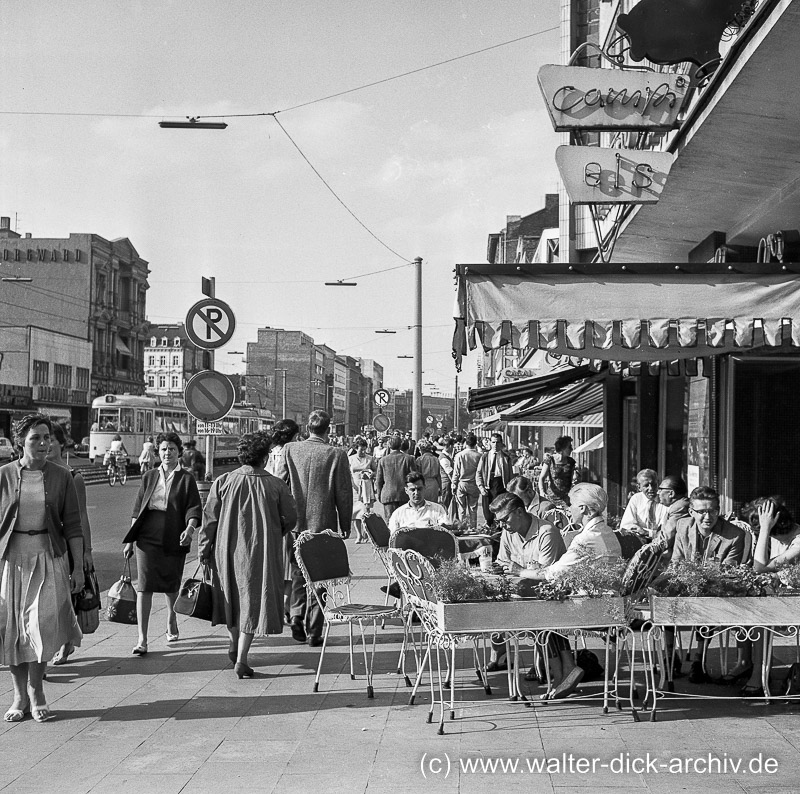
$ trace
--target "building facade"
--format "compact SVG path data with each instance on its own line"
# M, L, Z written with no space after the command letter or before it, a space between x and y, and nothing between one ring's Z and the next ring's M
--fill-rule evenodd
M126 237L109 241L96 234L70 234L68 238L36 238L29 234L23 236L12 230L9 217L0 217L0 269L4 279L0 302L4 327L18 329L17 340L27 339L23 347L2 343L4 361L0 369L0 386L13 384L15 389L31 388L31 405L60 419L77 439L88 433L89 406L93 396L105 393L144 394L144 349L148 326L145 316L149 268ZM12 407L0 407L0 420L8 426L14 413ZM86 361L86 343L91 351L91 361Z
M147 394L181 396L187 383L192 376L205 369L210 369L212 365L212 355L210 351L201 351L189 340L182 323L167 325L154 325L150 327L150 334L145 347L145 358L144 369L146 390Z

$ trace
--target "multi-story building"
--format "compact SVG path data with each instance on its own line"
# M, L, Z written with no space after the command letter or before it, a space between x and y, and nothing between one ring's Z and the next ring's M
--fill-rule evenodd
M15 384L15 389L30 389L31 406L53 415L69 427L76 438L88 433L90 398L101 393L144 393L144 349L148 326L145 318L148 263L140 257L127 237L110 241L96 234L70 234L68 238L34 238L30 233L23 236L11 229L10 218L3 216L0 220L0 270L4 279L0 301L4 329L19 329L12 347L5 338L0 344L5 359L0 372L0 386ZM10 423L10 407L0 407L3 423ZM86 343L92 354L87 362Z
M144 369L146 390L148 394L182 396L186 384L193 375L202 370L211 368L211 353L197 348L188 338L183 323L167 325L155 325L150 327L150 336L145 347L145 356Z

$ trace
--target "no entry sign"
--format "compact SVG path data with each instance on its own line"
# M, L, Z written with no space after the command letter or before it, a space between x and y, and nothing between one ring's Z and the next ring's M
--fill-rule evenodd
M185 329L188 337L196 346L202 349L211 350L221 347L231 339L235 329L235 317L232 310L228 304L215 298L208 298L198 302L191 307L187 314L185 322Z
M186 385L184 392L184 398L187 409L198 421L213 422L221 419L229 413L235 401L235 390L229 379L221 373L209 370L204 370L193 376Z

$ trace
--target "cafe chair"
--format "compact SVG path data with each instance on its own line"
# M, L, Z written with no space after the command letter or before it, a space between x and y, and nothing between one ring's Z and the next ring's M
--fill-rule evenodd
M295 557L304 577L309 594L316 598L324 618L324 635L313 690L318 692L320 676L331 627L335 625L347 625L349 633L349 655L351 680L355 680L353 644L353 623L359 626L367 681L367 698L374 698L373 671L377 632L377 623L388 618L399 617L400 609L384 605L362 604L352 602L350 591L351 576L346 545L342 537L329 529L319 533L303 531L294 543ZM372 651L368 657L365 625L372 625Z
M415 683L409 699L409 705L413 705L424 671L429 668L431 702L427 718L428 723L432 722L435 707L438 701L440 709L438 735L444 734L445 705L444 688L450 686L449 715L451 720L455 719L456 650L459 644L472 643L476 666L487 694L491 694L484 671L478 669L478 641L486 639L483 634L467 634L444 632L439 628L436 605L438 600L434 586L434 568L431 562L415 550L389 549L389 558L394 576L400 584L405 600L419 616L425 637L425 652L419 665ZM447 674L443 678L441 655L443 651L447 667ZM434 651L436 660L436 673L434 681L433 661Z
M383 518L375 513L369 513L363 517L363 525L375 553L382 564L387 574L385 605L388 605L390 596L388 592L393 580L387 554L389 549L390 531Z
M420 527L400 528L392 534L389 543L390 548L415 551L428 560L436 569L439 565L440 561L457 558L459 554L458 539L451 531L438 526L431 526L427 527Z

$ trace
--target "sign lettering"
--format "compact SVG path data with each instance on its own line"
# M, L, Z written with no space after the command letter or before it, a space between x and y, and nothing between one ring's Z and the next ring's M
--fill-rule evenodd
M538 81L555 131L567 131L576 129L595 130L627 130L646 129L663 130L677 127L679 113L689 87L689 82L683 75L664 73L640 72L570 66L544 65L538 73Z

